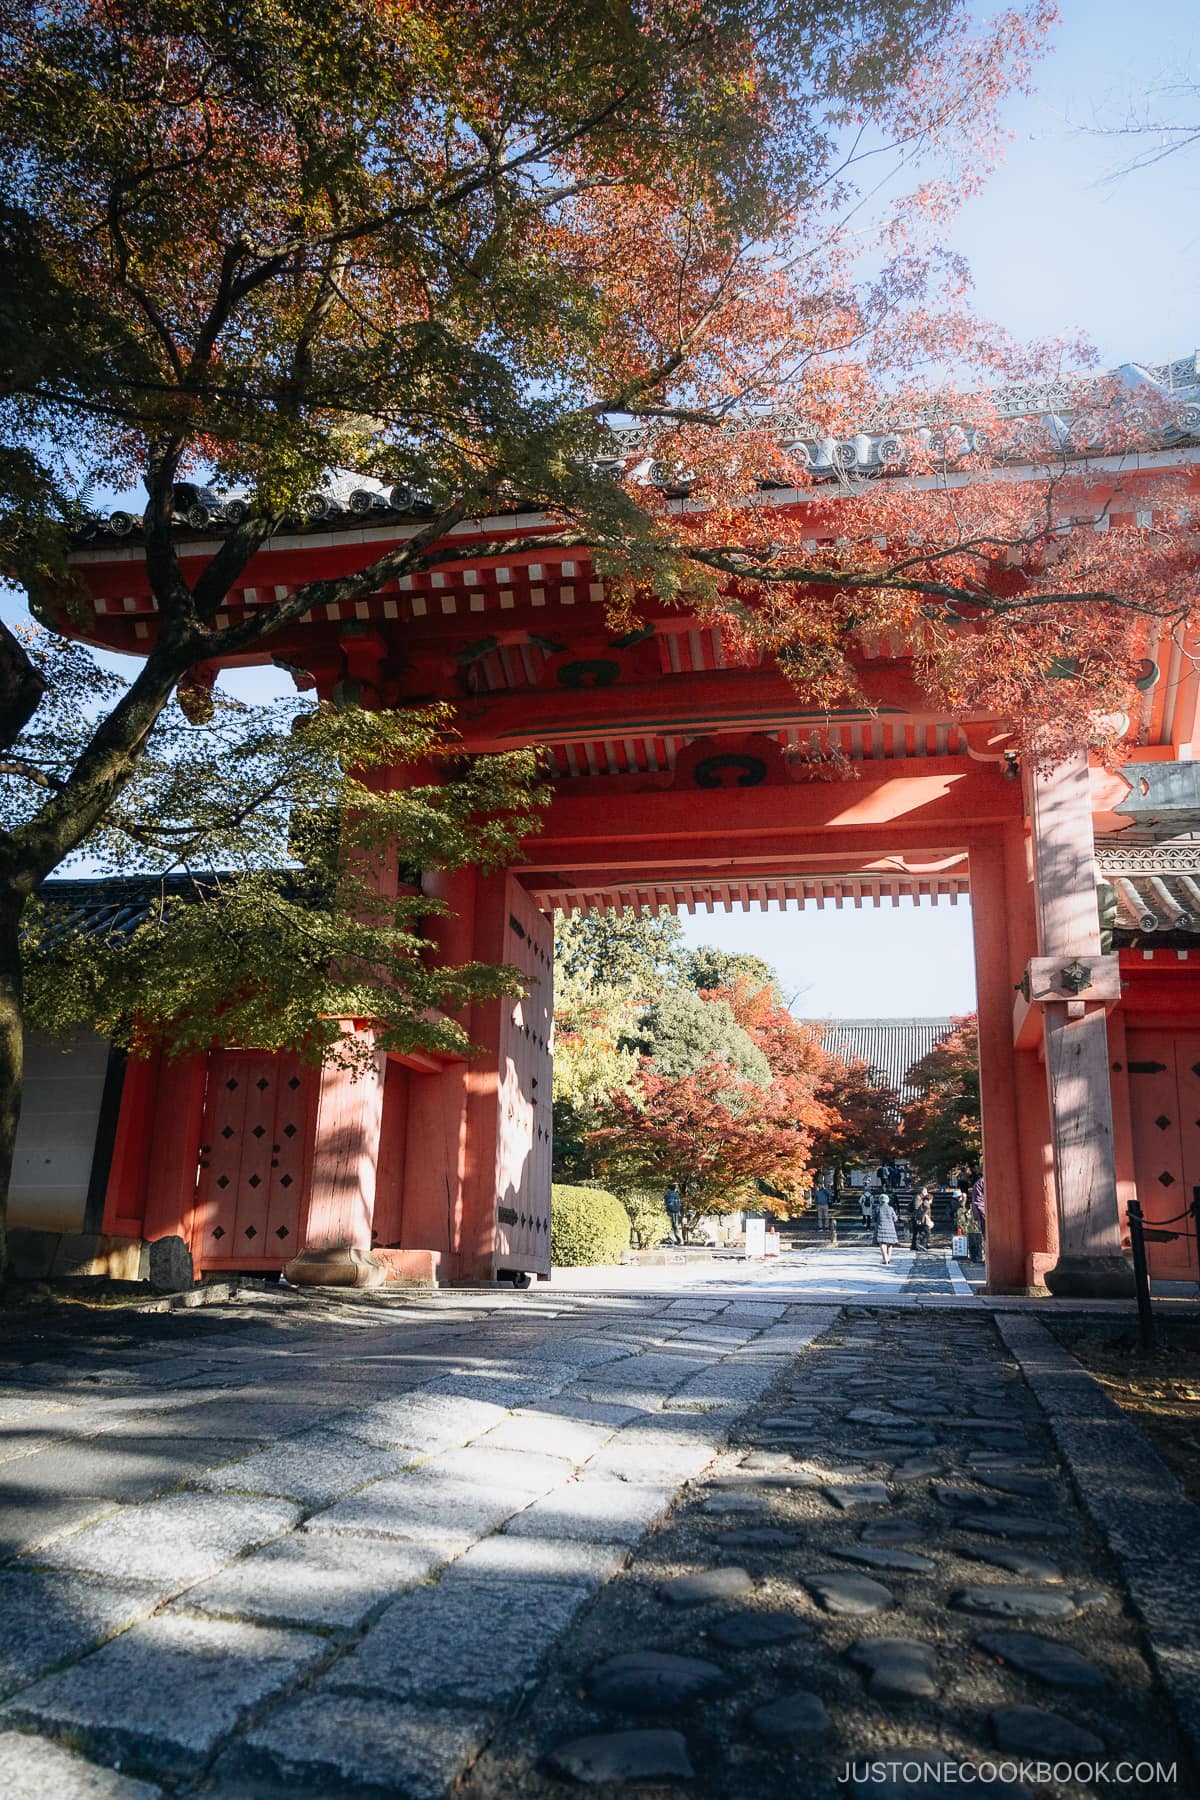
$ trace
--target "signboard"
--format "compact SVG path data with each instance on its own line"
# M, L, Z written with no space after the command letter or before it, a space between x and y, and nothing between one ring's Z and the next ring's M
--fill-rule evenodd
M746 1258L761 1258L765 1256L765 1246L766 1228L764 1219L748 1218L746 1224Z

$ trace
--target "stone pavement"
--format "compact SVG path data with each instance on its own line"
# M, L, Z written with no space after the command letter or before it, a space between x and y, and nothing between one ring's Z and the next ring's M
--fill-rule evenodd
M1177 1761L1179 1780L1135 1792L1200 1792L1103 1541L1078 1508L1042 1410L991 1321L973 1306L914 1312L911 1290L951 1285L936 1255L893 1269L888 1311L792 1304L771 1289L600 1298L549 1293L323 1300L271 1295L184 1315L116 1319L81 1334L54 1327L0 1366L0 1792L5 1800L147 1800L167 1793L244 1800L357 1793L437 1800L464 1777L471 1800L526 1794L564 1799L582 1781L602 1794L677 1788L720 1798L835 1793L842 1762L921 1747L948 1759L1014 1752ZM1092 1790L1069 1783L1037 1790L1065 1796Z
M899 1247L886 1267L867 1233L848 1228L840 1233L838 1247L810 1242L804 1249L756 1264L731 1256L687 1264L625 1265L618 1268L555 1271L555 1291L615 1294L680 1293L696 1296L766 1295L796 1303L835 1306L854 1299L868 1304L911 1306L973 1303L976 1297L954 1261L941 1248L917 1255Z
M528 1294L321 1303L274 1295L180 1316L116 1320L91 1338L49 1333L27 1354L0 1365L0 1681L0 1794L138 1794L150 1788L228 1792L282 1761L282 1744L310 1745L294 1766L301 1786L321 1794L335 1775L320 1760L334 1745L366 1744L361 1778L402 1794L440 1796L532 1679L545 1653L678 1491L718 1453L729 1427L833 1313L737 1299L698 1309L671 1299L600 1302ZM53 1739L83 1751L87 1763L54 1765Z

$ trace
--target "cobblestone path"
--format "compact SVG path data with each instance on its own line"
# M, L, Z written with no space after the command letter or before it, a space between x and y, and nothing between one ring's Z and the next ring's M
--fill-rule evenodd
M438 1297L425 1302L247 1303L182 1317L115 1322L98 1341L50 1333L32 1356L0 1366L0 1795L6 1800L150 1800L168 1793L251 1800L350 1793L473 1800L683 1792L725 1800L844 1793L843 1765L929 1752L933 1760L1176 1763L1177 1780L1091 1788L1073 1778L1036 1787L1043 1794L1200 1792L1107 1555L1077 1507L1040 1409L989 1318L962 1311L871 1311L692 1295L681 1298ZM918 1793L921 1787L852 1778L849 1792ZM905 1281L946 1279L918 1257Z
M1200 1782L1147 1660L1115 1567L1077 1504L1038 1406L989 1319L944 1313L933 1316L847 1310L737 1426L730 1448L699 1476L557 1649L553 1671L477 1762L466 1789L469 1800L566 1800L583 1782L597 1794L686 1792L712 1800L777 1800L777 1796L942 1796L961 1787L985 1794L1192 1796Z

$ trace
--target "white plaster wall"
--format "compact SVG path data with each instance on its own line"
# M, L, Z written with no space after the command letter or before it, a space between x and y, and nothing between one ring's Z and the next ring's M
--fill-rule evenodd
M9 1225L71 1232L82 1228L108 1056L108 1040L87 1033L71 1040L54 1040L31 1032L25 1046L25 1081L10 1194Z

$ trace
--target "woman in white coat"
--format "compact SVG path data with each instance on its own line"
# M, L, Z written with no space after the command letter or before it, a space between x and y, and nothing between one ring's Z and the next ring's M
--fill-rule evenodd
M874 1240L880 1249L882 1262L885 1266L890 1264L892 1247L898 1242L898 1225L897 1214L888 1195L884 1192L880 1197L875 1216Z

